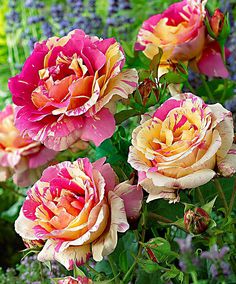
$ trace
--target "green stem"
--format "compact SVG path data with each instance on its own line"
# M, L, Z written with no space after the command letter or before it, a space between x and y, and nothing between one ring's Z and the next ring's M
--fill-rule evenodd
M198 197L202 206L203 205L205 204L205 201L201 191L199 187L198 186L196 190L197 190Z
M207 83L204 75L200 74L201 79L207 95L209 100L212 102L216 101L215 100L209 87Z
M135 269L135 268L137 264L138 259L140 256L142 252L142 245L141 243L144 243L146 231L145 227L144 225L142 232L141 238L141 242L139 245L139 249L136 257L134 262L130 268L125 275L123 279L123 283L125 284L132 280L132 274ZM135 234L137 239L137 242L139 242L139 238L138 234Z
M218 179L215 179L214 181L218 194L222 201L226 212L227 213L229 209L228 206L225 196L224 192L220 183Z
M228 84L228 80L226 79L224 79L224 88L223 93L221 97L221 100L220 100L222 104L224 103L226 94L227 92Z
M193 281L193 284L198 284L197 276L196 272L191 271L193 272L190 273Z
M148 215L151 219L157 219L155 220L160 221L166 223L173 223L173 221L165 217L152 212L149 212Z
M96 275L100 275L101 274L88 264L86 263L84 266L90 271L94 274Z
M189 284L189 275L187 272L184 276L184 284Z
M231 216L230 215L232 211L236 195L236 178L234 184L234 185L230 201L228 210L227 215L227 216Z
M113 262L111 255L108 257L108 261L111 267L114 278L114 282L115 284L119 284L119 282L117 278L118 273L117 272L116 268Z

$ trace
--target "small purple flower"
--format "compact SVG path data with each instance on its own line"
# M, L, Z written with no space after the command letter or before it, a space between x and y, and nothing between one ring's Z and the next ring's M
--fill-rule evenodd
M177 244L178 243L180 250L180 251L182 254L187 253L191 253L192 251L192 237L193 236L189 235L184 239L176 239Z

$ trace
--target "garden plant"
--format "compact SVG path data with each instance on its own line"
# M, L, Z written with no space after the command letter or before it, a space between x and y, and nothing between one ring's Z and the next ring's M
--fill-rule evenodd
M68 284L112 283L117 284L193 283L197 284L236 283L236 138L234 126L236 121L236 47L236 1L200 0L167 1L161 0L2 0L0 4L0 246L0 284L47 284L51 283Z

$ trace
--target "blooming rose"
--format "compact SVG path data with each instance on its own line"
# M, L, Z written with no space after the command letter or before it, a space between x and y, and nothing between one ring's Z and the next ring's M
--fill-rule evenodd
M28 192L19 217L16 221L15 226L16 232L25 240L43 240L45 243L38 256L38 261L57 260L68 269L73 269L74 264L79 265L84 264L92 254L94 260L98 261L102 260L103 256L109 255L115 248L117 243L117 232L125 232L129 227L127 218L134 218L138 216L140 211L142 196L142 191L137 189L137 187L129 188L129 192L123 192L127 189L121 185L117 185L117 177L109 164L104 164L105 158L99 160L92 164L87 158L82 158L72 163L67 161L48 168L44 171L42 176Z
M86 141L93 141L96 146L113 135L115 128L115 121L111 112L114 108L114 101L120 98L126 98L136 89L138 78L136 69L121 71L125 61L124 53L120 45L114 38L103 39L88 36L81 30L74 30L64 37L60 38L54 37L35 45L34 51L25 63L22 72L9 80L9 88L13 96L13 101L18 107L16 118L16 125L22 134L26 134L34 140L42 142L46 147L56 150L63 150L67 148L79 139Z
M31 185L38 179L41 174L42 166L55 157L56 153L55 151L47 149L40 142L36 142L31 139L32 138L26 137L24 139L14 125L14 109L12 105L7 105L5 109L0 112L0 181L4 181L13 175L13 179L16 184L23 187Z
M70 276L59 280L58 283L59 284L92 284L93 282L92 280L86 277L79 276L76 278Z
M163 55L160 62L160 69L159 76L167 72L171 67L169 64L170 59L173 63L184 62L191 62L191 67L196 71L204 74L208 76L214 76L227 77L229 74L222 59L219 44L207 34L207 30L204 23L205 18L207 13L205 7L206 1L196 0L185 0L171 5L161 14L154 15L144 22L139 32L135 46L135 49L143 51L146 56L151 59L159 52L160 47L163 51ZM228 51L226 49L226 56L228 55Z
M205 40L205 31L204 20L206 12L205 11L205 1L195 0L183 0L185 1L178 2L171 5L161 14L154 15L144 22L139 32L135 48L137 50L142 50L147 57L151 59L159 52L158 46L163 49L163 55L161 59L161 64L168 64L168 59L176 62L189 60L200 54L204 46Z
M132 167L138 171L139 175L139 184L149 193L148 202L154 199L163 198L176 200L178 191L182 189L198 187L210 181L215 175L217 171L224 176L230 176L234 174L236 169L236 146L233 142L234 133L232 117L231 113L219 104L209 105L205 104L202 99L190 93L186 93L170 98L157 109L153 115L146 115L140 125L134 131L132 137L132 146L131 146L128 160Z

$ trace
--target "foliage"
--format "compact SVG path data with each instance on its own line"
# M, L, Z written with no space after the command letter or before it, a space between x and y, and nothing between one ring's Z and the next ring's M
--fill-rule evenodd
M144 205L139 219L132 223L129 231L119 236L117 247L112 254L97 264L91 261L80 270L97 283L132 283L141 284L147 282L151 284L160 283L236 283L236 227L235 195L236 183L235 176L228 178L217 177L209 183L194 189L180 193L181 202L170 206L166 200L156 200ZM235 81L230 79L208 78L201 75L191 79L191 71L182 63L176 64L175 68L158 78L158 68L162 51L151 61L140 52L134 51L134 45L138 31L142 23L151 15L162 11L175 1L159 1L131 0L132 9L118 11L111 17L116 23L120 19L121 25L109 25L106 20L110 18L108 11L109 7L109 1L96 1L95 13L101 21L97 29L90 32L101 36L114 37L122 43L126 56L125 68L137 68L139 75L139 87L129 98L118 103L115 116L116 124L116 131L113 136L102 143L99 147L95 147L91 142L85 150L74 152L69 149L58 154L57 161L69 160L73 161L80 157L88 156L94 161L105 156L122 182L136 175L127 160L133 130L141 120L142 115L158 107L170 97L168 89L171 84L178 84L186 91L190 91L201 97L208 102L226 104L235 100ZM22 241L14 233L13 225L18 215L26 193L27 188L17 188L11 180L0 184L0 248L1 255L0 284L9 283L50 283L49 278L63 277L69 273L54 263L51 270L37 261L35 256L28 256L19 262L20 255L18 251L24 248ZM7 81L9 77L19 72L23 63L30 53L29 41L46 39L41 22L33 23L28 28L27 19L32 16L39 16L37 9L25 9L22 1L17 1L16 9L21 16L20 25L9 31L4 15L11 10L8 5L11 1L4 0L0 10L0 109L12 100L7 87ZM191 234L191 242L189 233L184 223L184 215L187 209L202 208L207 211L211 220L207 230L201 234ZM67 18L71 11L66 1L45 1L41 13L46 15L47 22L51 24L54 34L61 35L68 32L67 26L62 30L59 21L54 23L50 8L58 4L63 6L63 19ZM208 8L212 13L216 7L222 6L222 1L208 1ZM82 13L82 17L87 17L87 24L91 19L92 13L85 9ZM76 16L72 15L69 23L70 27L76 24ZM220 252L226 245L229 249L225 254L219 257ZM235 7L235 2L230 3ZM233 69L232 76L236 73Z

